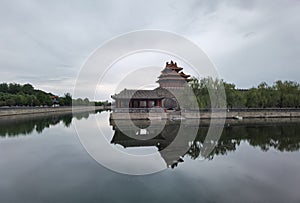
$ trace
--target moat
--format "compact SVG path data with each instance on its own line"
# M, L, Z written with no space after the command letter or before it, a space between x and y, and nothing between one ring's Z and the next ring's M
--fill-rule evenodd
M165 171L143 176L132 176L116 173L100 165L89 155L81 144L75 130L75 122L83 126L91 132L96 119L110 146L120 151L137 155L163 151L172 141L182 121L168 121L165 127L159 135L147 140L136 140L131 137L138 133L120 131L114 123L109 122L109 112L104 112L51 115L46 116L40 115L6 118L0 118L0 202L57 202L115 202L119 201L126 202L140 201L145 202L180 202L193 201L230 202L234 201L253 202L296 202L300 200L298 189L300 164L300 119L271 119L226 122L221 136L212 152L205 159L201 155L201 148L204 144L206 134L208 130L208 124L200 123L199 129L195 139L182 144L183 147L189 146L189 150L183 154L161 154L161 161L169 167ZM138 121L134 124L143 130L150 124L145 121ZM150 131L139 131L139 133L150 135L156 131ZM115 158L107 155L109 162L117 162ZM189 129L194 124L188 122ZM125 120L122 125L127 125Z

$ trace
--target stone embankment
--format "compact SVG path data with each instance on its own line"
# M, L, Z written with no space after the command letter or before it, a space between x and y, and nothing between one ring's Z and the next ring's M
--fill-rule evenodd
M209 110L193 111L186 111L178 112L170 111L158 113L159 112L144 113L146 112L140 113L113 112L111 115L111 119L129 120L129 119L133 120L156 119L196 119L194 118L209 119L214 118L218 119L222 118L233 119L243 119L248 118L246 119L257 118L295 118L300 117L300 108L291 109L289 108L252 109L248 109L214 109L213 111Z
M75 113L92 111L97 110L103 110L107 109L102 106L79 106L77 107L31 107L12 107L0 108L0 117L7 116L20 115L39 114L59 113Z

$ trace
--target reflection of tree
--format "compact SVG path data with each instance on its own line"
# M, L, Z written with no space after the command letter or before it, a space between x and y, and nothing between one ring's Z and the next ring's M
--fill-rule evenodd
M69 117L64 117L62 120L63 124L67 127L69 127L71 124L72 120L72 116L67 116Z
M36 133L41 133L44 129L58 124L62 121L63 125L67 127L69 127L70 126L72 122L72 118L75 117L79 120L83 118L88 118L90 113L95 113L93 112L85 112L83 113L74 113L76 114L68 113L62 113L56 114L58 113L43 115L34 115L20 116L8 117L0 119L0 136L4 137L7 136L17 136L21 134L25 135L30 134L34 131L38 132Z
M189 154L192 159L195 159L200 156L201 149L202 147L202 143L198 141L192 141L190 147L189 151L186 153Z
M286 125L267 126L263 128L261 127L257 127L256 133L259 133L260 136L255 136L252 138L248 137L246 138L249 143L253 146L257 146L261 148L262 150L267 151L271 148L278 149L276 150L283 151L295 151L299 150L300 146L300 138L299 133L298 133L300 129L299 125L295 124L288 124ZM250 130L254 131L254 128Z
M87 119L89 116L89 112L84 112L80 113L75 113L74 115L78 121L79 120L80 120L84 118Z
M254 147L259 147L263 151L267 151L272 148L283 152L286 151L292 152L293 151L298 151L300 148L300 139L299 132L300 128L299 124L295 123L278 123L275 125L250 125L225 127L222 133L222 135L216 146L207 159L212 159L216 155L226 155L228 152L235 151L242 141L246 141L250 145ZM198 132L198 135L195 141L191 142L191 148L187 153L191 158L195 159L199 157L202 146L208 129L200 128Z

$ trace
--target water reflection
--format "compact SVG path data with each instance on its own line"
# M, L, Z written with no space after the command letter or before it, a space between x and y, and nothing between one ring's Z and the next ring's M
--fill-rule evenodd
M88 119L89 115L93 113L101 112L101 109L96 111L90 112L70 113L61 113L45 114L27 115L9 116L0 118L0 137L10 137L22 135L29 135L35 131L40 134L45 129L58 124L62 122L65 127L69 127L71 125L73 117L79 120L84 119Z
M250 146L257 147L263 151L267 151L271 148L282 152L286 151L289 152L298 151L300 147L300 129L299 120L284 122L281 120L256 120L254 123L253 120L248 122L246 121L241 122L231 121L227 121L226 127L224 129L221 137L217 143L214 149L206 159L211 160L217 155L225 155L229 152L233 152L239 147L242 142L247 142ZM125 120L122 125L119 121L117 126L112 120L111 122L114 132L111 142L113 144L119 144L125 148L136 147L146 147L153 146L157 148L168 167L172 168L176 167L179 163L184 161L183 157L187 156L193 159L203 158L201 155L201 149L211 140L204 140L207 134L208 128L207 124L200 126L195 140L187 140L177 143L176 147L173 147L168 150L165 150L174 140L178 132L180 125L180 121L168 121L163 130L158 133L152 126L151 130L143 129L149 126L149 121L135 121L134 124L141 129L123 128L127 125ZM189 135L188 129L195 127L192 121L184 124L187 130L185 136ZM144 139L134 139L141 136L154 137L151 139L145 140ZM180 150L186 148L188 146L189 150ZM120 126L122 130L119 129Z
M201 151L206 144L212 140L205 140L209 125L209 121L201 123L200 127L197 134L196 139L189 139L189 131L196 127L192 121L168 121L162 131L158 121L152 121L151 128L146 128L150 125L150 121L138 120L133 122L138 128L133 129L129 127L127 129L128 121L119 122L118 127L111 119L110 124L112 126L113 134L111 138L111 144L120 145L126 150L126 148L155 147L165 162L168 167L172 168L177 167L179 163L184 162L184 157L188 157L192 159L197 159L202 158ZM279 119L275 120L264 120L234 121L228 120L222 134L221 138L216 142L216 146L206 159L211 160L218 155L225 155L230 152L234 152L244 142L263 151L274 149L281 152L290 152L299 151L300 145L300 136L298 132L300 132L300 120L286 120ZM102 111L97 111L93 112L88 112L72 114L73 113L50 114L46 115L18 116L2 117L0 120L0 137L12 137L22 135L28 135L34 132L41 133L47 128L56 125L61 124L66 127L69 127L74 119L80 120L89 118L90 114L94 114ZM177 135L181 125L184 125L186 137L178 142L177 141L175 146L170 147ZM152 139L140 139L146 136ZM159 125L155 129L155 122ZM122 125L122 131L118 128Z
M143 129L147 126L149 126L149 121L138 120L133 123L140 129L124 128L127 122L125 120L122 126L122 122L117 125L114 125L114 122L111 122L114 131L114 135L111 141L112 144L119 144L125 148L132 147L148 147L153 146L157 147L157 148L168 167L174 168L180 162L184 162L181 156L186 150L184 149L189 148L188 142L177 142L181 145L176 147L176 149L173 147L167 150L166 150L169 145L173 142L177 135L180 127L180 122L167 122L165 126L161 132L160 124L159 120L156 125L152 123L150 129ZM139 139L144 136L151 137L151 139ZM122 130L119 129L120 126ZM157 126L157 128L154 127Z

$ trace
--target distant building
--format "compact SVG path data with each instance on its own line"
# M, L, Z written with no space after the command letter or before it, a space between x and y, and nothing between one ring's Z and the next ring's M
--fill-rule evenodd
M115 101L115 108L128 108L133 109L144 108L148 108L159 107L169 109L174 109L179 108L178 103L175 97L171 92L175 90L182 90L190 79L189 80L190 75L186 75L182 70L183 68L177 66L176 62L171 61L170 63L166 62L166 67L162 70L158 80L156 81L159 85L159 87L153 90L130 90L126 89L126 88L119 93L111 96Z
M58 105L59 103L59 97L55 95L51 95L50 97L52 101L53 105Z

